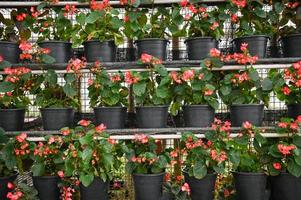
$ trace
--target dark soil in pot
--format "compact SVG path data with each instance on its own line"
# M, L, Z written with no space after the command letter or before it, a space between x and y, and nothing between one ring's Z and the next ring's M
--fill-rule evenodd
M215 112L213 108L207 105L188 105L183 107L184 118L184 122L186 127L210 127L214 120L214 116Z
M5 200L7 199L6 196L9 191L9 189L7 187L8 182L12 182L10 183L14 182L17 177L17 174L15 174L10 176L4 177L0 177L0 198L1 200Z
M198 179L194 177L189 176L189 174L185 172L184 171L185 182L187 182L190 187L191 191L191 196L192 200L212 200L214 199L214 195L215 185L217 175L215 174L208 174L202 179Z
M287 173L281 173L281 174L277 176L273 176L269 177L269 179L271 186L271 196L270 200L296 200L300 198L301 196L301 178L298 178L291 175Z
M40 110L42 115L42 119L43 125L44 130L59 130L64 127L71 127L73 126L74 114L74 110L71 108L41 108Z
M162 189L164 177L165 173L162 173L158 174L133 174L134 187L135 191L135 200L160 200L162 197Z
M261 126L262 124L263 119L264 115L264 105L262 104L236 104L230 106L230 115L232 126L236 127L240 127L243 123L243 122L247 121L251 123L256 126Z
M21 131L23 130L25 114L25 109L0 109L0 127L1 127L6 131Z
M86 187L81 184L80 187L80 192L81 200L109 200L109 192L108 194L109 186L109 182L104 182L101 178L97 177L94 177L94 181L87 187Z
M292 34L282 38L281 40L282 44L283 54L284 57L301 57L301 33L297 34Z
M137 46L138 59L140 59L141 55L144 53L154 56L164 61L167 59L167 48L168 40L164 39L156 38L150 38L146 39L143 39L135 41L135 42Z
M50 53L49 55L53 57L55 59L55 63L68 63L72 56L72 43L63 41L42 41L44 42L39 42L38 45L43 48L47 48L50 49ZM59 70L63 70L67 67L65 66L59 66L61 67L57 67L55 68Z
M237 172L233 172L236 191L237 200L265 200L266 192L267 176L263 173L253 173Z
M168 106L146 106L144 107L136 107L136 117L137 127L140 128L164 128L167 126L168 110Z
M114 41L113 40L109 41L105 41L101 42L97 40L90 40L92 41L88 41L84 42L85 55L87 60L87 62L94 62L98 60L101 62L115 62L116 60L116 56L117 48Z
M40 200L59 200L60 198L60 191L58 185L58 183L60 179L58 176L33 176L32 178L33 180L33 184L36 189L38 192L38 196Z
M288 117L296 119L300 114L301 116L301 104L290 104L292 105L287 105L288 111Z
M19 48L19 44L15 43L16 42L0 41L0 54L3 58L5 60L13 64L14 63L19 63L19 56L21 52L21 50Z
M95 121L96 125L98 125L102 123L105 124L108 129L121 129L125 127L126 120L127 114L127 108L125 107L96 107L95 109L94 107Z
M218 41L211 37L197 37L195 38L190 38L185 41L189 61L190 60L200 60L205 58L208 57L209 53L212 48L218 48Z
M248 45L248 49L252 57L253 56L257 56L260 58L265 58L267 53L267 50L268 36L262 35L256 35L254 36L249 36L241 37L233 39L233 48L234 52L241 52L240 48L243 43L247 43Z

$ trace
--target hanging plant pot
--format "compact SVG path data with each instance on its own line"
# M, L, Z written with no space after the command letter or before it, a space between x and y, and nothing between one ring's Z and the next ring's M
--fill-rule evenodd
M64 127L71 127L73 126L74 116L74 110L71 108L41 108L40 111L41 111L43 126L44 130L59 130Z
M294 200L298 199L301 195L301 178L298 178L287 173L279 173L281 174L277 176L273 176L269 177L270 182L271 186L271 200Z
M194 38L190 38L185 41L186 45L186 48L189 60L200 60L205 58L208 57L209 53L212 48L218 48L218 41L216 40L212 37L196 37Z
M213 108L208 105L186 105L188 106L183 106L184 120L185 126L188 127L210 127L214 120L214 118L215 112Z
M266 192L265 187L266 189L267 177L264 173L255 173L239 172L235 172L233 173L234 177L234 181L237 194L237 200L265 200Z
M165 128L167 124L168 112L168 106L162 105L164 106L150 106L140 107L136 107L136 119L138 128Z
M32 178L33 180L33 184L36 189L38 192L38 196L40 200L59 200L60 198L60 191L58 185L58 183L60 179L58 176L33 176Z
M121 129L125 127L126 120L127 108L125 107L97 107L95 108L94 109L95 119L96 125L98 125L102 123L105 124L108 129Z
M301 57L301 35L300 33L298 34L292 34L282 38L281 40L282 44L283 54L284 57Z
M17 174L13 174L15 175L4 177L0 177L0 199L2 200L6 200L7 198L6 196L9 191L8 187L7 189L7 185L10 181L11 183L14 182L17 177Z
M135 200L160 200L162 197L162 191L163 181L165 173L162 173L158 174L133 174L134 187L135 191Z
M267 45L269 37L264 35L256 35L254 36L249 36L241 37L233 39L233 48L234 52L238 52L241 53L241 52L240 48L243 43L247 43L248 45L248 49L252 57L253 56L257 56L260 58L265 58L267 53Z
M0 54L3 58L5 60L11 63L18 63L19 61L19 56L21 52L21 50L19 48L19 44L15 43L16 42L0 41Z
M98 60L102 62L115 62L116 60L116 54L117 48L114 41L113 40L100 42L101 41L95 40L90 40L92 41L88 41L84 42L85 55L86 57L87 62L94 62Z
M80 187L80 195L81 200L109 200L109 192L108 194L109 186L109 182L104 182L101 178L97 177L94 177L94 179L92 183L87 187L81 184Z
M230 114L231 122L234 127L240 127L243 123L243 122L247 121L256 126L261 126L262 124L263 119L264 115L264 105L262 104L235 104L230 106Z
M301 104L290 104L292 105L287 105L288 111L288 117L296 119L300 114L301 116Z
M1 127L6 131L21 131L23 130L25 114L25 109L0 109L0 127Z
M72 43L63 41L41 41L43 42L38 42L38 45L43 48L47 48L50 49L50 53L49 55L53 57L55 59L55 63L68 63L72 56ZM62 65L63 66L58 66L54 69L60 70L63 70L67 67Z
M190 187L191 191L191 196L192 200L212 200L214 199L214 195L215 185L217 175L215 174L208 174L202 179L198 179L194 177L189 176L189 174L185 172L184 171L185 182L187 182Z
M140 59L141 55L144 53L154 56L158 58L163 61L165 61L167 58L167 48L168 40L164 39L156 38L146 38L148 39L143 39L135 41L135 42L137 46L138 59Z

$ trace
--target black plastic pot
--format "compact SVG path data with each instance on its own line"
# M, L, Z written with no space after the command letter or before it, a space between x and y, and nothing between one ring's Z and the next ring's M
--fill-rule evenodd
M55 59L55 63L66 63L71 59L72 55L72 43L64 41L41 41L43 42L39 42L38 45L43 48L47 48L50 49L50 53L49 55L53 57ZM65 69L67 67L63 66L59 67L57 65L56 69L61 70Z
M0 127L1 127L6 131L21 131L23 130L25 114L25 109L0 109Z
M150 38L146 39L143 39L135 41L135 42L137 46L138 59L140 59L141 55L144 53L154 56L164 61L167 59L167 48L168 40L164 39L156 38Z
M264 115L264 105L262 104L236 104L230 106L230 114L231 122L234 127L240 127L243 123L243 122L247 121L251 123L256 126L261 126L262 124L263 119Z
M19 61L19 56L21 52L21 50L19 48L19 44L15 43L16 42L0 41L0 54L3 58L5 60L11 63L18 63Z
M87 62L94 62L98 60L102 62L115 62L116 60L116 56L117 48L114 41L105 41L101 42L97 40L90 40L92 41L88 41L84 42L85 55L87 60Z
M189 176L189 174L185 172L184 171L185 182L187 182L190 187L191 191L191 196L192 200L212 200L214 199L214 195L215 185L217 175L215 174L208 174L202 179L198 179L194 177Z
M165 128L167 124L168 112L168 106L147 106L145 107L136 107L136 115L137 127L140 128Z
M109 198L109 192L108 194L109 186L109 182L104 182L101 178L97 177L94 177L94 181L87 187L86 187L81 184L80 187L80 192L81 200L108 200Z
M9 191L9 189L7 187L8 182L12 182L10 183L14 182L17 177L17 174L14 175L5 177L0 177L0 199L2 200L6 200L7 198L6 196Z
M125 56L125 61L135 61L136 59L136 49L134 48L125 48L124 51L125 49L125 54L124 58Z
M162 191L163 181L165 173L161 173L157 174L133 174L134 187L135 191L135 200L160 200L162 197Z
M265 190L267 182L267 176L263 173L255 173L237 172L233 172L234 177L235 189L236 187L237 200L265 200L266 191Z
M296 200L300 198L301 196L301 178L298 178L291 175L287 173L281 173L281 174L277 176L273 176L269 177L271 188L271 196L270 200Z
M58 176L33 176L32 178L33 180L33 184L36 189L38 192L38 196L40 200L59 200L60 198L60 191L58 185L58 183L60 179Z
M211 37L197 37L195 38L190 38L185 41L189 61L190 60L200 60L205 58L208 57L209 53L212 48L218 48L218 41Z
M300 114L301 116L301 104L290 104L292 105L287 105L288 111L288 117L296 119Z
M188 106L183 106L184 120L185 126L188 127L210 127L214 120L214 118L215 112L213 108L207 105L186 105Z
M71 127L73 126L74 114L74 110L71 108L41 108L40 111L41 111L43 126L44 130L59 130L64 127Z
M265 58L267 53L267 45L269 37L264 35L256 35L254 36L249 36L241 37L233 39L233 48L234 52L241 52L240 48L243 43L247 43L248 45L248 49L251 55L253 56L257 55L260 58Z
M283 54L284 57L301 57L301 33L299 34L292 34L282 38L281 40L282 44Z
M126 120L127 114L127 108L125 107L98 107L94 108L95 119L96 125L98 125L102 123L105 124L108 129L121 129L125 127Z

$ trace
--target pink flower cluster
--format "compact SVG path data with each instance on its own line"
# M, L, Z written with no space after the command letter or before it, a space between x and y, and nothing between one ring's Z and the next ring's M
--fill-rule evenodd
M5 68L4 71L5 74L8 75L5 79L6 83L7 82L15 83L19 81L21 76L23 76L23 75L28 73L32 71L28 68L24 67L18 67L16 68Z
M134 137L134 141L137 143L144 144L148 143L149 139L149 137L147 135L143 134L136 134Z
M91 10L101 11L109 7L110 7L109 0L103 0L102 2L98 2L95 0L91 0L90 2L90 6Z
M290 145L278 144L278 145L277 147L279 152L284 156L290 155L292 150L296 149L296 146L292 145Z
M125 71L125 82L128 84L134 84L138 82L139 80L139 78L134 76L131 71L127 71L126 73Z
M284 129L288 129L289 132L298 132L299 127L301 124L301 115L297 117L296 120L295 120L291 122L284 121L280 121L278 124L278 127Z
M301 88L301 61L295 63L289 68L284 70L284 77L289 83L290 84L285 86L280 90L282 91L284 95L288 96L291 94L292 90Z
M216 161L220 163L226 161L228 157L227 156L226 152L224 151L219 152L217 151L218 150L212 149L210 151L210 155L212 159L212 160Z
M142 56L141 57L140 59L142 63L147 64L157 65L162 63L163 62L159 59L151 55L144 53L140 55Z
M67 69L66 67L67 72L70 72L71 70L75 72L75 73L79 73L81 69L85 68L87 63L86 64L86 60L83 58L84 59L72 58L74 59L70 59L67 65Z

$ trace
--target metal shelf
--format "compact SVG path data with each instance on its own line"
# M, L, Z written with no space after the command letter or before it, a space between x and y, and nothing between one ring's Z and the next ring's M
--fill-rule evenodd
M37 6L42 2L40 1L0 1L0 8L11 8L26 7ZM89 3L85 2L86 3L83 3L75 1L61 1L56 4L51 5L54 6L59 6L63 7L64 6L70 4L74 5L78 7L89 7ZM169 5L180 2L180 0L154 0L154 4L161 5ZM226 2L226 0L202 0L202 4L203 3L213 4ZM110 4L114 7L123 7L120 3L119 1L111 1ZM151 0L148 0L147 3L142 4L143 6L147 6L153 3L152 2Z

